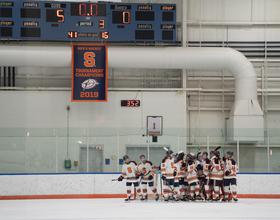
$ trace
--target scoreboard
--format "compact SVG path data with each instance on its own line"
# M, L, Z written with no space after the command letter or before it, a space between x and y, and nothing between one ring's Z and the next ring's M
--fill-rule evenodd
M25 1L20 0L0 1L0 39L18 40L36 40L91 41L149 41L153 42L157 41L170 42L176 41L176 4L170 4L117 3L101 2L70 2L48 1Z

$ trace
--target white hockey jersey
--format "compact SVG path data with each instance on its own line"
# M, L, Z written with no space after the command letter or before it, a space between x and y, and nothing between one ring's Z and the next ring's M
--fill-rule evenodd
M197 165L196 162L189 162L187 166L187 180L190 185L192 183L198 181L197 174L197 168L196 170Z
M223 178L223 161L221 159L213 158L215 159L211 160L211 165L209 166L213 168L210 174L210 179L217 180L222 180Z
M183 165L184 161L181 159L176 162L177 166L177 175L180 179L184 179L186 176L186 165L184 168Z
M210 163L210 160L207 158L202 160L203 173L206 177L206 179L209 179L210 175L209 167Z
M142 181L145 182L152 182L153 180L154 179L149 180L149 176L151 175L154 176L154 168L152 162L148 161L146 161L144 165L144 163L140 163L138 166L138 168L139 172L143 174Z
M136 162L132 161L131 160L129 164L125 163L123 164L122 171L122 175L123 177L127 177L127 182L137 182L138 180L137 178L136 180L136 175L140 174L138 170L138 168Z
M235 160L231 158L232 159L228 159L228 157L225 161L225 166L224 173L226 172L227 170L231 173L227 176L224 174L224 180L225 179L237 178L236 177L236 172L238 172L238 168L235 162Z
M174 160L169 158L170 157L166 157L162 160L161 167L161 171L162 175L166 177L166 179L174 179L174 172L175 170L177 173L177 169L174 165Z

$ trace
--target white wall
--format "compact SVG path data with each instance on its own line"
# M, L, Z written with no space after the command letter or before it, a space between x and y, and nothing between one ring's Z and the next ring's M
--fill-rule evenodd
M163 116L164 124L164 128L178 128L185 127L185 118L186 106L185 95L174 92L108 92L108 102L71 102L71 91L66 91L1 91L0 95L1 109L0 119L2 128L66 128L67 111L65 107L70 106L70 127L86 128L93 127L120 128L146 128L146 116L153 115ZM121 100L130 100L137 99L141 102L141 107L121 107Z
M54 195L97 194L125 194L126 192L125 181L119 182L110 180L117 178L120 174L93 174L51 175L0 175L0 180L1 184L0 191L0 196L9 196L32 195ZM280 197L280 189L278 184L280 180L280 175L258 174L237 174L238 194L248 194L279 195ZM160 188L158 184L158 192Z
M178 146L177 135L186 136L185 130L186 126L186 111L185 94L174 92L108 92L108 102L104 103L100 102L71 102L71 91L1 91L0 96L0 123L0 128L1 132L0 137L0 162L4 165L0 167L0 173L17 173L24 172L24 168L25 156L27 163L27 172L36 173L40 172L47 173L56 173L56 155L58 155L58 172L79 172L79 167L73 167L70 171L64 169L64 161L67 156L67 113L66 106L70 105L70 116L69 122L70 126L69 139L69 156L72 161L80 159L80 154L79 145L87 143L87 134L89 134L89 145L104 145L103 156L103 171L117 171L118 162L118 158L112 159L110 165L105 165L105 158L122 157L125 153L125 144L146 145L147 138L141 135L146 133L146 128L147 116L163 116L163 132L165 135L158 138L157 144L164 144L171 145L176 152L177 149L184 150L186 145L186 139L180 138L180 146ZM120 100L130 100L135 99L140 100L140 107L121 107ZM120 135L119 141L116 135Z

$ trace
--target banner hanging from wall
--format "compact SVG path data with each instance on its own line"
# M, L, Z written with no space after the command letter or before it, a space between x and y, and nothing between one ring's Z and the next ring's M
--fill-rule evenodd
M107 44L72 44L72 85L71 100L79 102L107 102Z

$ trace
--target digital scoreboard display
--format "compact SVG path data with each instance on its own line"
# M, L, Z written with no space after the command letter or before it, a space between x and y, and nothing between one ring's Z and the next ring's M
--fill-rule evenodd
M34 1L22 1L18 0L4 1L0 1L0 39L3 40L49 40L53 41L57 40L76 41L155 41L173 42L176 41L176 4L170 4L117 3L93 2L78 2Z
M121 100L121 106L128 107L140 107L140 100Z

